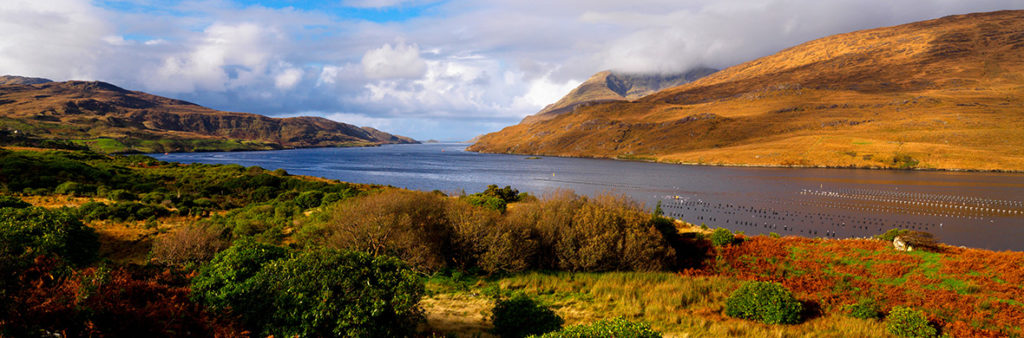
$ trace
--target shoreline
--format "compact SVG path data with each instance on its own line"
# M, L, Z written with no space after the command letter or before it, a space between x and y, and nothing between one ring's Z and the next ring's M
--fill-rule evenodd
M469 150L467 145L467 152L471 152L483 154L492 154L522 156L541 156L563 158L598 159L619 161L652 163L676 165L700 167L725 167L748 168L781 168L804 169L842 169L896 171L921 172L940 172L963 173L991 173L1024 174L1024 169L1015 170L1011 169L989 169L937 168L906 168L906 169L886 167L846 166L832 166L820 165L816 166L808 165L781 165L759 164L714 164L690 162L676 162L630 158L626 158L599 156L583 156L561 155L526 153L506 153Z

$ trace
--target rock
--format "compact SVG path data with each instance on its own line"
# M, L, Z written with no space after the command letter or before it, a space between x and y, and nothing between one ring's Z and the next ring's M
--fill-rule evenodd
M904 239L898 236L894 238L893 243L894 248L898 251L907 251L905 252L913 251L913 247L907 243Z

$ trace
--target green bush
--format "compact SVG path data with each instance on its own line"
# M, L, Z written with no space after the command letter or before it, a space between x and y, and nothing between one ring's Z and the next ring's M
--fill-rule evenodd
M253 281L251 280L263 267L266 263L286 257L287 252L284 248L260 243L248 238L244 238L237 241L230 247L215 255L212 261L202 267L197 276L192 279L192 298L215 309L233 308L235 312L244 316L255 310L251 306L256 300L252 298Z
M714 246L723 246L731 244L734 242L735 238L733 234L730 230L723 228L716 228L711 235L711 241Z
M62 211L53 211L43 208L33 207L31 208L0 208L0 260L25 261L41 255L55 254L72 263L79 265L86 265L95 259L99 245L98 238L93 229L84 225L77 219Z
M495 197L500 199L507 203L516 202L520 200L519 191L515 189L511 188L511 186L505 186L504 188L500 188L496 185L491 184L484 191L480 193L481 195Z
M726 305L726 315L733 317L760 321L769 324L795 324L801 321L802 304L784 287L780 284L772 282L748 282L743 285L728 298Z
M507 210L507 202L497 197L478 194L474 194L465 197L466 202L472 205L486 207L486 208L503 212Z
M848 305L847 308L849 311L849 316L861 319L879 319L882 315L881 310L877 303L873 299L867 298L863 298L856 303Z
M126 190L120 189L115 189L117 190L112 190L107 193L107 198L111 200L120 202L127 201L133 201L138 199L138 196Z
M660 333L652 329L649 324L638 322L634 322L621 317L616 318L601 320L588 325L578 325L567 327L559 331L551 332L543 335L542 338L616 338L620 337L641 338L659 338L663 336Z
M320 206L324 197L324 193L320 191L315 190L313 191L307 191L302 193L294 199L295 202L300 208L305 209L314 208Z
M885 320L886 327L889 333L901 337L934 337L938 334L936 329L932 327L927 319L921 311L905 307L894 307Z
M0 208L15 208L17 209L30 207L32 205L16 197L10 196L0 196Z
M497 300L492 312L493 333L505 338L518 338L542 334L558 330L562 327L563 319L549 309L542 306L522 293L518 293L509 298Z
M254 289L258 296L259 305L254 307L262 311L263 334L285 337L297 336L308 337L397 337L412 335L421 315L418 304L424 292L424 281L405 264L399 260L388 256L375 257L362 252L341 252L329 249L317 248L300 253L294 258L269 262L254 278Z
M54 189L54 193L59 194L65 194L75 196L87 196L95 194L96 190L96 187L88 184L83 184L71 181L67 181L59 185Z

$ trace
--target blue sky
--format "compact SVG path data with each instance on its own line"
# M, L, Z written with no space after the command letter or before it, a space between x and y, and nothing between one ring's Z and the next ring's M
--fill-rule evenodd
M46 77L55 80L101 80L131 89L187 100L216 109L280 116L315 115L421 139L464 140L511 125L553 102L594 73L607 69L629 72L678 72L700 66L726 68L809 40L833 34L971 12L1020 8L1020 0L634 0L561 0L541 1L503 0L336 0L332 1L178 0L4 0L0 9L0 74Z

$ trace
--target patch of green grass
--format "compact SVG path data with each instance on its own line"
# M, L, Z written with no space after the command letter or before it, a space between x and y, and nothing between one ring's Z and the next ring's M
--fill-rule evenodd
M981 290L978 286L968 281L965 281L953 278L947 278L942 280L942 281L939 285L944 288L958 293L959 294L972 294L976 293Z
M117 140L109 138L96 138L92 139L71 140L72 142L89 147L91 150L104 153L123 153L132 150L131 147Z

